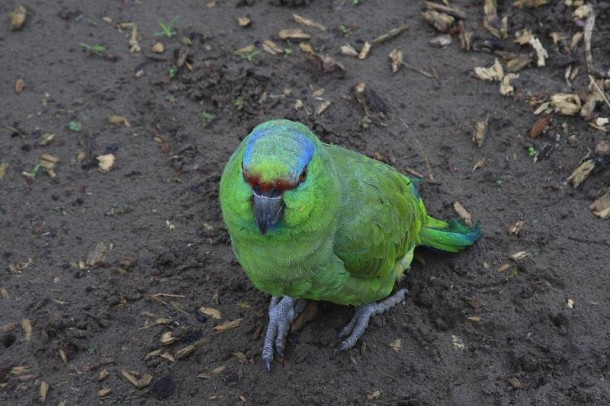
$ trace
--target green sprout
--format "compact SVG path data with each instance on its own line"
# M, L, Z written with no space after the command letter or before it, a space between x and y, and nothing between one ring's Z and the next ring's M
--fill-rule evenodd
M292 48L284 48L284 54L285 56L289 56L294 54L294 52Z
M90 45L86 43L82 42L79 44L83 50L91 54L95 54L101 56L103 56L105 51L106 51L106 47L102 45Z
M81 130L82 129L82 125L80 122L76 121L71 121L70 123L69 121L68 128L72 131L77 132Z
M166 24L160 21L158 22L162 29L163 30L154 34L156 36L164 36L168 38L173 38L176 34L176 33L173 28L173 26L179 18L180 17L174 17L170 22Z
M173 65L170 68L170 78L175 78L178 74L179 71L177 66Z
M237 110L242 110L242 109L244 105L244 100L242 98L238 98L234 101L234 105Z
M36 178L38 170L40 169L41 165L39 162L38 164L36 164L30 172L23 172L23 175L33 180L34 179Z
M538 152L534 146L529 146L528 148L528 152L529 156L533 156L532 157L538 154Z
M212 121L215 117L215 115L210 113L204 112L203 111L200 115L200 117L203 121L208 122Z
M262 52L258 49L251 52L242 55L242 58L246 59L248 62L252 62L257 55L261 53Z

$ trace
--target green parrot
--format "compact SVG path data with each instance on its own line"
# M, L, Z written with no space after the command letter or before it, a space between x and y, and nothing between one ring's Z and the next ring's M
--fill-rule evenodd
M406 177L388 165L342 147L321 142L304 124L283 119L261 123L243 140L224 168L220 183L220 205L236 257L256 288L273 296L268 310L270 320L263 346L262 357L266 369L270 371L275 350L282 358L289 325L304 308L307 300L324 300L343 305L357 306L353 319L338 335L344 339L335 350L335 354L350 349L364 332L372 315L381 313L403 300L408 290L402 288L390 296L396 282L410 266L415 247L424 246L441 251L456 252L473 244L481 235L480 227L471 228L457 220L446 222L429 217L417 189L418 180Z

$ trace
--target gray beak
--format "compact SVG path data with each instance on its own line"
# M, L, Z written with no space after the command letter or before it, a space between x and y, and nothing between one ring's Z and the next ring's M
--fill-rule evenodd
M268 230L270 228L277 223L282 216L284 207L282 195L273 195L265 193L257 194L259 193L254 192L253 197L253 203L254 215L260 232L264 235Z

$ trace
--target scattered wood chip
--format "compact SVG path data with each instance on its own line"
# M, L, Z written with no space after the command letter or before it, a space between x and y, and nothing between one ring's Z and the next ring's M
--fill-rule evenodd
M151 50L153 53L162 54L165 50L164 44L160 42L156 42L151 48Z
M96 245L92 251L90 251L84 264L88 267L93 267L103 263L108 248L105 243L100 242Z
M41 159L44 161L50 162L51 163L56 164L60 162L60 159L56 156L51 154L45 153L43 154L41 154Z
M466 345L464 343L462 339L455 335L452 335L452 346L457 350L464 350L466 349Z
M474 72L477 77L482 80L493 81L501 81L504 76L504 70L498 58L495 58L493 66L485 68L483 67L475 67Z
M5 176L10 163L7 162L0 162L0 180L2 180Z
M114 154L105 154L107 155L103 155L97 156L98 163L99 169L103 172L107 172L111 170L115 162L115 158Z
M108 396L111 393L112 389L110 388L101 388L103 389L99 390L97 395L99 398L103 398Z
M61 359L65 366L66 364L67 366L68 360L67 354L63 347L60 347L58 350L59 355Z
M25 335L25 341L31 341L33 332L33 328L30 320L26 318L25 318L21 320L21 326L24 331Z
M444 33L448 32L451 28L456 19L453 16L433 10L428 10L420 14L424 19L427 22L431 25L438 31Z
M508 378L507 381L514 389L519 389L523 388L523 384L522 383L518 378L512 377L510 378Z
M515 42L521 45L528 44L533 47L535 52L537 56L537 67L545 66L545 62L548 57L548 53L542 45L537 37L535 37L529 29L525 29L515 40Z
M392 349L396 352L398 352L401 348L401 338L396 338L396 339L392 341L393 342L389 344Z
M46 400L48 394L49 388L49 384L45 381L41 381L40 383L39 394L39 398L41 403L44 403Z
M310 19L301 16L295 13L293 13L293 17L296 23L302 25L309 27L313 27L318 29L322 31L326 31L326 27L324 25L317 23Z
M571 309L573 309L575 304L574 300L570 298L566 300L566 306Z
M361 50L358 55L358 59L362 60L366 58L369 54L372 47L371 43L367 42L365 42Z
M343 55L347 56L356 57L358 56L358 52L350 45L349 44L345 44L340 47L340 53Z
M473 227L474 225L471 214L457 201L455 201L453 205L454 210L458 215L464 222L464 223L470 227Z
M391 61L391 65L392 73L396 73L400 67L401 66L403 65L403 54L401 50L395 48L390 52L389 57Z
M246 16L241 16L243 17L238 17L238 25L241 27L245 28L251 26L252 22L250 18Z
M534 111L534 115L538 115L544 112L547 113L547 114L552 112L554 110L550 108L550 102L544 102L539 105L539 107Z
M256 49L256 47L252 44L251 44L239 49L234 52L236 55L243 56L251 53L255 51Z
M472 322L475 323L480 323L481 319L481 317L479 316L470 316L466 318L468 319L467 320Z
M573 185L574 187L578 187L591 173L595 167L595 163L591 160L585 160L580 166L576 168L568 178L567 181Z
M161 344L166 346L172 344L178 340L178 338L170 331L168 331L163 334L162 335L160 339Z
M311 55L315 55L315 51L314 51L312 46L308 43L302 42L298 45L300 50L305 53Z
M552 121L553 120L553 116L549 115L545 115L547 116L544 116L536 122L530 131L530 138L535 139L546 130Z
M480 121L476 123L475 129L472 140L478 147L482 147L486 134L487 127L488 123L487 121Z
M280 30L278 35L281 40L307 40L311 38L311 35L304 33L300 28L298 29L284 29Z
M556 112L566 115L574 115L579 113L582 107L580 97L576 94L562 93L558 93L552 95L550 99L550 105L554 108Z
M203 306L199 308L199 310L200 312L216 319L221 319L221 315L220 311L214 308L204 307Z
M507 231L508 231L508 234L518 236L522 229L525 223L521 220L519 220L509 227Z
M40 146L46 146L50 144L55 138L55 134L51 133L44 133L43 135L42 133L41 139L39 143Z
M243 318L239 318L222 324L214 327L213 330L215 333L220 334L227 332L239 326L240 326L243 321Z
M141 52L141 48L138 41L138 28L136 24L135 23L131 23L131 32L129 42L130 47L129 51L130 53L134 53Z
M190 344L180 349L176 352L175 357L177 359L181 359L193 353L196 348L196 344Z
M125 117L117 115L111 115L108 119L108 121L112 124L124 124L126 128L131 128L131 125L128 119Z
M445 47L451 44L452 43L452 39L451 35L447 34L443 34L445 35L440 35L433 38L429 40L429 43L434 46L439 47Z
M423 1L424 5L429 9L438 11L447 14L456 18L456 19L463 20L467 18L465 12L458 8L429 1Z
M533 62L533 57L528 54L512 54L505 57L506 69L507 71L513 73L519 72L528 66Z
M599 142L596 145L593 152L597 155L601 157L606 157L604 156L610 155L610 140L606 139L604 139Z
M20 78L16 80L14 88L15 94L18 95L22 93L25 88L25 83L23 79Z
M160 357L165 359L171 362L176 362L176 360L173 355L168 352L165 352L160 355Z
M13 322L11 322L1 325L0 326L0 333L2 333L2 334L13 330L17 327L17 323Z
M342 63L338 61L326 54L321 54L317 53L312 55L319 61L321 70L324 72L330 73L334 72L339 71L343 73L347 71L347 67Z
M486 159L484 158L482 158L474 165L473 170L474 171L483 167L486 163Z
M138 379L133 375L124 370L122 370L121 375L127 380L134 386L138 389L142 389L148 386L149 386L152 381L153 377L153 375L149 374L145 374L139 379Z
M458 34L459 36L461 49L465 51L470 51L472 48L472 39L473 33L465 29L464 23L463 21L459 21L458 26Z
M9 298L9 294L7 290L4 288L0 288L0 297L4 299L8 299Z
M594 214L602 219L610 218L610 189L605 194L593 202L590 207Z
M520 251L511 255L510 258L515 261L520 261L524 259L530 255L527 251Z
M26 21L27 15L27 11L25 7L21 5L19 5L9 14L10 18L10 30L12 31L21 30L24 25Z
M263 50L268 53L274 55L282 54L283 53L283 49L270 39L267 39L263 41ZM247 52L243 54L246 54L250 52ZM251 47L254 49L254 46Z
M316 116L320 116L321 114L327 110L327 108L333 103L329 100L323 100L317 108L316 107L315 114Z
M548 0L518 0L513 3L513 6L519 9L526 8L535 8L548 4Z
M318 308L318 302L314 301L309 301L304 309L291 325L290 327L291 331L298 331L303 328L306 323L314 319L317 314Z
M109 375L109 374L108 370L104 369L103 369L99 372L98 377L98 381L102 381L106 379Z
M218 367L217 367L211 370L210 372L215 375L221 374L226 368L227 367L223 365Z
M496 272L500 273L505 271L511 268L511 265L507 263L503 264L497 268Z
M376 390L366 395L367 399L371 400L375 400L379 398L380 398L382 392L380 390Z
M402 25L402 26L395 28L371 41L372 46L373 45L377 45L385 42L399 35L403 32L407 30L409 27L408 25Z
M510 82L511 80L519 78L519 75L514 73L507 73L502 79L502 81L500 87L500 94L505 96L514 94L514 87Z

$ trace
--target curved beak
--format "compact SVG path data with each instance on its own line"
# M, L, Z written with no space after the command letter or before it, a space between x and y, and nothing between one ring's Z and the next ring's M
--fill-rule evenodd
M253 197L253 203L254 215L260 232L264 235L268 230L270 228L278 222L282 215L284 207L282 195L273 195L270 193L261 193L261 194L254 192Z

